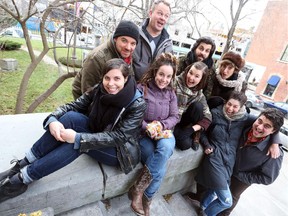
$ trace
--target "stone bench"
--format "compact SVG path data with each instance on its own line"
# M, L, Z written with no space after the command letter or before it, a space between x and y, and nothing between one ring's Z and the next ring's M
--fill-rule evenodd
M101 200L111 198L126 193L135 180L142 165L140 164L130 173L126 175L116 168L103 165L102 166L107 176L105 191L103 185L103 175L98 162L86 155L81 155L78 159L62 169L50 175L32 183L24 194L4 202L0 203L0 215L10 216L14 216L24 212L30 212L49 207L53 208L55 214L62 213L81 206ZM0 152L0 172L12 167L9 162L14 158L23 158L24 154L43 133L42 122L49 113L36 113L32 114L8 115L0 116L0 135L1 139ZM182 151L175 149L173 154L168 163L167 172L158 194L161 195L189 189L195 189L195 184L194 179L195 170L198 166L203 154L201 149L196 152L191 149L190 150Z

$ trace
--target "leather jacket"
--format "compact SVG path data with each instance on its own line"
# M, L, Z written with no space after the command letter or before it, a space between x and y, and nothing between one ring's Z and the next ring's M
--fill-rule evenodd
M126 108L123 108L113 125L110 131L105 131L97 133L80 133L80 152L87 152L90 150L98 149L108 147L115 147L117 150L117 157L119 161L121 169L127 174L139 163L140 159L140 149L138 140L140 133L141 129L141 125L146 107L146 105L141 93L137 90L133 100ZM84 94L75 101L64 105L59 107L44 120L43 125L45 127L47 120L52 116L58 119L66 113L70 111L75 111L80 113L87 114L90 106L93 101L93 90ZM96 88L97 86L93 87Z

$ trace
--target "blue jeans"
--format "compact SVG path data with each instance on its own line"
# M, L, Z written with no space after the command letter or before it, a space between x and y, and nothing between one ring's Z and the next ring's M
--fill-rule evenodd
M81 155L79 149L74 149L74 145L69 143L57 141L51 134L49 130L47 130L38 141L34 144L30 150L26 155L27 159L32 163L24 169L23 177L24 183L29 184L32 180L37 180L54 172L64 167L73 161ZM90 133L88 125L88 117L78 112L70 111L63 115L59 120L64 126L66 128L74 129L77 132L83 132ZM116 147L109 147L96 150L92 150L85 154L87 154L95 159L100 162L112 166L118 166L119 164L116 154Z
M210 189L206 191L203 198L201 202L201 208L203 209L207 216L215 216L219 213L226 209L231 207L232 205L232 197L228 184L227 185L227 189L223 190L212 190Z
M142 163L146 165L150 172L152 177L152 181L144 193L148 198L152 198L153 196L158 190L165 175L167 162L170 157L173 153L173 152L175 145L175 139L173 135L171 138L157 140L153 140L146 136L139 140L141 141L140 142L141 152L141 157Z

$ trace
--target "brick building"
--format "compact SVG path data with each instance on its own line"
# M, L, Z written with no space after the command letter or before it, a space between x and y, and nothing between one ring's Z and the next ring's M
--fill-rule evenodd
M269 0L257 30L252 40L250 48L245 58L247 62L252 62L258 65L264 66L266 68L260 81L256 89L256 93L260 94L266 100L288 102L288 0Z

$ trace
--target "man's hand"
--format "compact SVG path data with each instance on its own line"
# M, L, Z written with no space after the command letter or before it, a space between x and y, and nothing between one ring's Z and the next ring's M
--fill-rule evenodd
M266 155L268 156L269 155L272 157L270 158L276 159L280 156L280 152L279 145L277 144L271 144L271 146L270 146Z
M207 148L204 150L204 153L208 155L212 153L213 153L213 148L211 147Z

